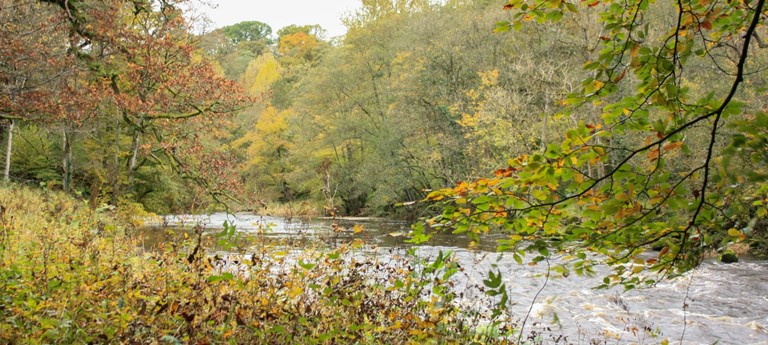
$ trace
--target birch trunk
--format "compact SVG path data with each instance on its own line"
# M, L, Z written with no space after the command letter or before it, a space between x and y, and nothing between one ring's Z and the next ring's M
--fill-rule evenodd
M6 149L5 163L4 174L4 181L9 183L10 177L10 171L11 159L13 139L13 131L15 123L15 120L11 120L8 130L8 133Z

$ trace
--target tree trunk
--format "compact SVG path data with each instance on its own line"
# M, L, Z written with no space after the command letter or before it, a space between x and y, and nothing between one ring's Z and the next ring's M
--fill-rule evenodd
M63 129L63 157L62 161L63 171L62 184L64 192L69 192L71 188L73 173L73 163L72 142L74 139L74 134L72 130Z
M114 165L112 171L111 183L112 185L112 192L111 199L112 205L117 205L119 198L119 193L120 185L119 187L120 165L120 130L121 128L120 123L120 119L117 119L116 122L115 134L114 151Z
M133 183L135 172L137 168L138 162L138 156L140 144L141 135L139 130L135 130L133 136L131 150L131 156L129 161L128 170L128 188L129 192L133 192Z
M11 157L12 151L13 135L13 131L15 123L15 120L11 120L8 131L5 162L4 177L4 182L9 182L10 178L10 173Z

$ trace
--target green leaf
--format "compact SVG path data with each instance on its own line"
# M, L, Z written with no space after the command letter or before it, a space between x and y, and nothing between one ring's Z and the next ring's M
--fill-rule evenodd
M522 257L519 254L515 253L514 255L513 253L513 258L517 264L518 264L522 265L523 261Z
M497 22L493 31L497 33L504 33L509 31L512 27L512 25L507 21L500 21L502 22Z
M491 289L495 289L501 286L502 278L500 271L498 271L495 275L493 271L489 271L488 274L488 278L483 280L483 284L487 287Z
M299 262L299 266L305 269L306 270L310 270L316 266L315 264L311 263L307 263L302 259L300 259Z
M209 276L207 279L208 282L226 281L230 281L234 279L234 275L229 272L225 272L221 275L217 275Z
M472 200L472 204L478 205L482 204L486 204L492 201L491 197L484 195L483 195Z

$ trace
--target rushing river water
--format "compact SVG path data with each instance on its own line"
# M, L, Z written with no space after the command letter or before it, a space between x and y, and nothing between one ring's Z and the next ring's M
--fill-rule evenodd
M491 301L479 288L489 269L496 266L501 272L511 300L515 303L511 311L523 318L531 309L526 331L550 329L549 334L566 336L570 344L658 344L667 338L671 344L768 344L768 261L745 261L728 265L709 260L684 276L663 282L652 288L623 292L619 289L595 290L591 288L600 284L601 277L586 277L550 278L544 288L546 265L532 266L516 264L510 255L494 252L495 240L489 236L470 248L470 242L466 237L446 234L434 238L427 244L416 247L419 256L432 257L443 251L451 250L464 271L454 276L459 302L468 308L487 309ZM172 227L200 224L213 232L220 231L225 220L236 225L239 232L265 232L268 238L289 239L298 247L305 243L322 244L331 247L358 237L366 243L366 249L375 252L378 257L402 251L413 246L405 242L409 224L384 220L356 219L303 221L243 214L237 215L216 214L204 217L180 216L165 217L163 225ZM148 245L162 240L164 232L149 228L145 233ZM356 223L365 227L361 233L355 233L351 230Z

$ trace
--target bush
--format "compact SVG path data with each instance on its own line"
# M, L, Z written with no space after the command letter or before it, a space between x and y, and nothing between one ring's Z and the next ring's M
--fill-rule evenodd
M140 246L140 241L115 209L89 209L86 202L53 192L42 192L12 185L0 188L0 343L136 343L159 339L172 343L379 343L468 342L470 335L452 304L447 281L456 268L448 257L441 257L438 262L420 263L411 256L383 263L359 250L361 243L348 243L331 252L308 251L294 252L250 238L248 253L209 255L211 240L204 237L200 229L194 237L179 233L177 242L167 242L150 251ZM233 236L235 229L228 227L224 235Z

